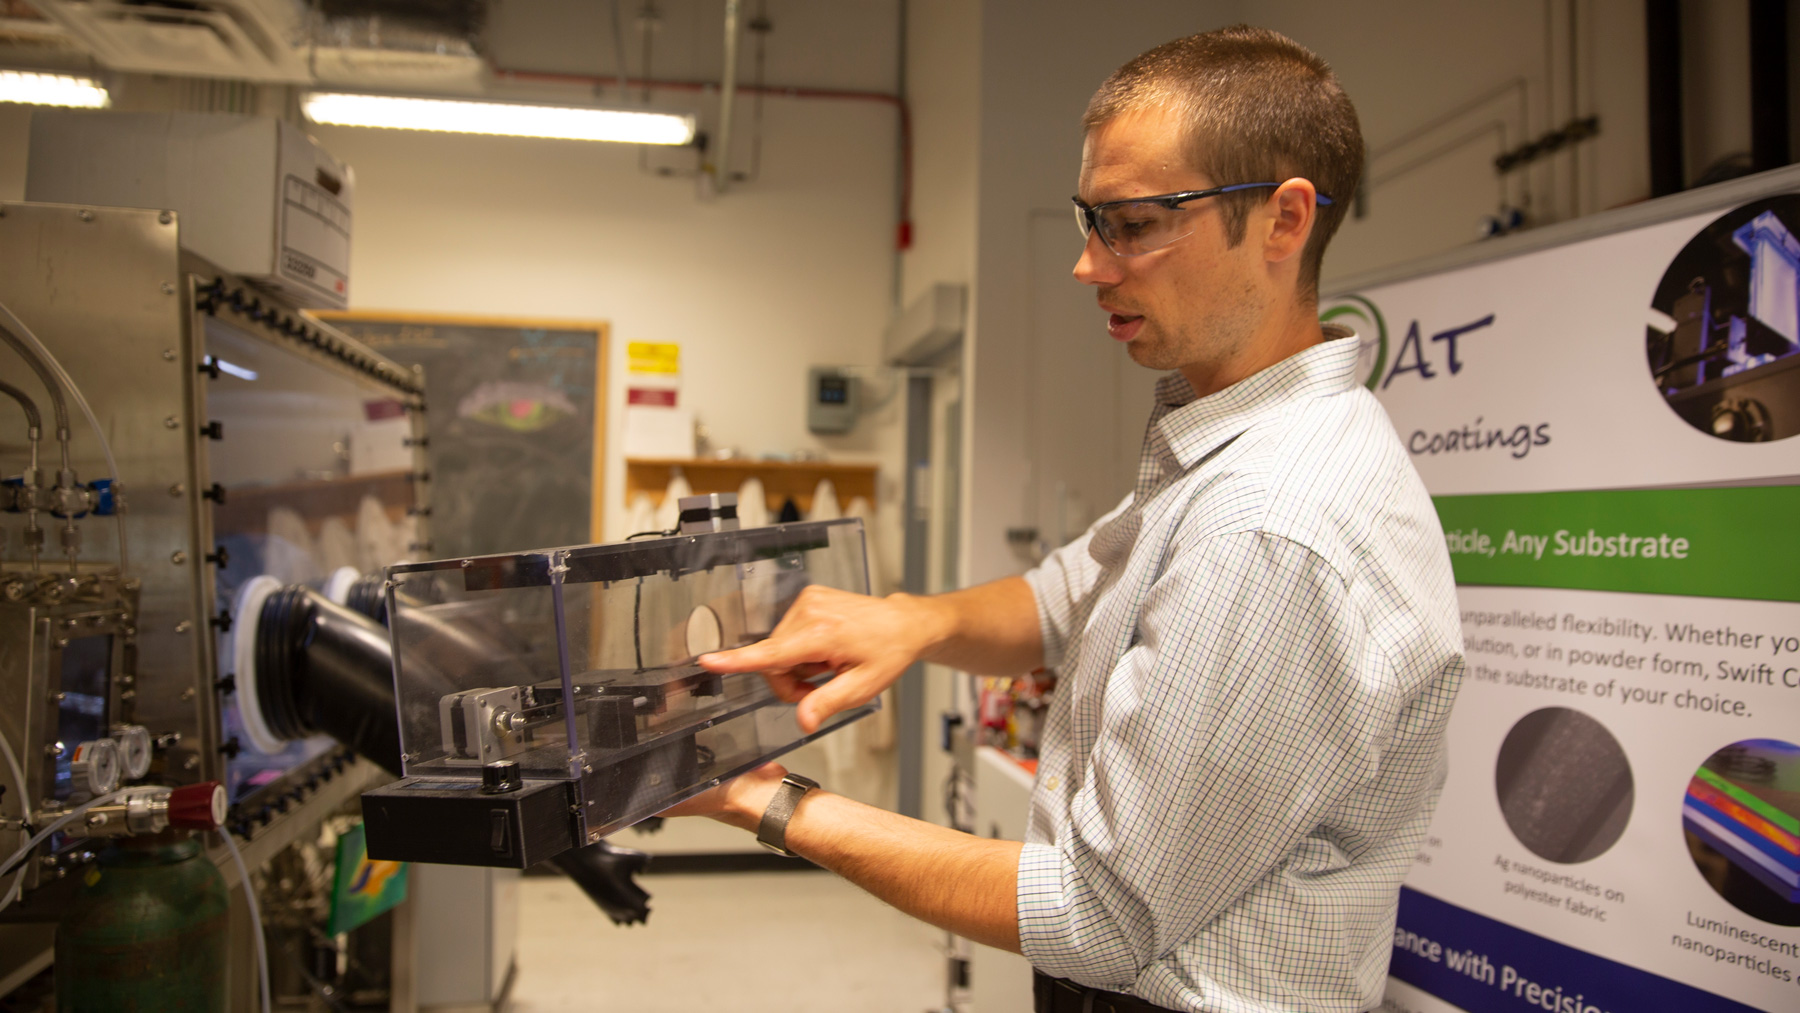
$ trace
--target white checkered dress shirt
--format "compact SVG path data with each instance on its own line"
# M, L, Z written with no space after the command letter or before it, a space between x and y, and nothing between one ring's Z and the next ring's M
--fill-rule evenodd
M1037 599L1047 663L1061 678L1047 717L1019 875L1018 910L1023 954L1045 973L1193 1011L1361 1011L1379 1003L1388 965L1398 888L1423 835L1446 773L1444 729L1463 670L1461 632L1449 559L1434 507L1381 406L1355 379L1356 336L1328 327L1329 340L1202 400L1178 373L1159 382L1135 490L1118 508L1027 576Z

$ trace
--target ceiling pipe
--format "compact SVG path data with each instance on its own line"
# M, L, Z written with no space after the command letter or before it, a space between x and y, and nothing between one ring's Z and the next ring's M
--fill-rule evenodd
M715 193L723 193L728 187L730 179L729 161L736 82L741 5L741 0L725 0L724 27L724 62L720 88L719 125L717 133L717 145L708 164Z

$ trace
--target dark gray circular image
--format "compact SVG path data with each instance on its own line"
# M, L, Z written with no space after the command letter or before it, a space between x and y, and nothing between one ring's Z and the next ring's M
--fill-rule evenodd
M1502 744L1496 764L1495 781L1499 806L1510 830L1524 847L1543 860L1569 864L1588 861L1606 852L1620 838L1631 816L1634 798L1633 774L1621 745L1604 725L1583 712L1554 706L1528 713L1511 728Z

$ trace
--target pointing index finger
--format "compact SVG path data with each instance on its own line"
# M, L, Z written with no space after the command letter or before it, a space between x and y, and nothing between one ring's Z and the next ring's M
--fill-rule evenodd
M791 668L815 659L806 656L807 652L795 648L788 642L772 638L739 648L700 655L697 659L698 663L709 671L720 674L734 674Z

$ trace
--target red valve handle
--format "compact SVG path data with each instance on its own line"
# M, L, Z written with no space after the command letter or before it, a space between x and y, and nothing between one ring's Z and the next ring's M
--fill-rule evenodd
M222 782L208 781L175 788L171 792L168 804L168 818L170 826L182 829L208 831L217 829L225 820L227 808L226 796Z

